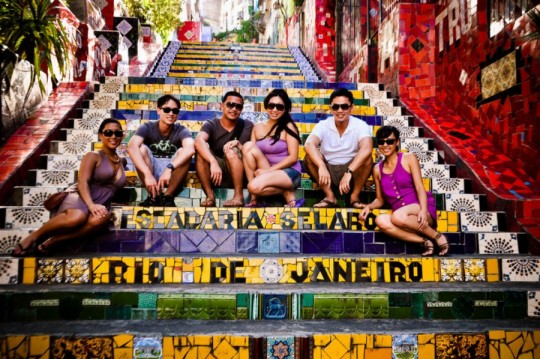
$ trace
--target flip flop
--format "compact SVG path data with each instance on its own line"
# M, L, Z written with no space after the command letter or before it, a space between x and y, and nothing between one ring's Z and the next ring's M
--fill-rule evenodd
M350 204L351 208L362 209L366 206L366 205L357 200L350 202Z
M207 198L200 203L201 207L215 207L215 201L216 200Z
M337 202L333 202L329 200L326 198L325 198L313 206L315 208L338 208Z
M223 207L243 207L244 205L244 203L242 201L234 199L230 199L232 200L225 201L223 204Z
M292 200L286 204L285 203L285 207L290 208L296 208L304 206L305 200L306 199L302 198L297 200Z

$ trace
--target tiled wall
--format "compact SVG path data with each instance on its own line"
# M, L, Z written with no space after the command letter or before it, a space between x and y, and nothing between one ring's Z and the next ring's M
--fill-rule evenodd
M534 28L528 16L524 16L508 24L505 29L493 37L489 36L488 4L490 0L472 1L444 0L439 5L423 4L399 4L383 21L379 29L378 44L379 51L378 78L394 95L417 99L434 98L455 109L460 118L459 126L469 126L477 130L507 156L514 159L533 179L540 180L540 142L538 136L540 132L540 85L539 80L540 66L537 60L540 55L539 41L525 41L521 38ZM352 81L366 67L364 51L357 56L340 76L340 80Z
M127 334L87 337L56 337L43 335L29 336L13 336L0 338L0 357L28 359L39 358L121 358L125 359L150 358L174 359L179 358L193 359L210 358L265 358L269 359L280 358L349 358L372 359L411 358L427 359L478 358L502 359L535 358L540 357L540 331L514 331L494 330L485 333L433 334L428 333L391 335L387 334L344 333L328 333L299 337L289 336L252 338L248 336L234 335L150 336Z

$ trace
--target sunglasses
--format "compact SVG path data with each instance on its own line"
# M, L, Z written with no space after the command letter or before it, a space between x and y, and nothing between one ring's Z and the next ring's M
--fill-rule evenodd
M277 109L279 111L284 111L285 109L285 105L281 104L271 103L267 103L269 104L265 107L269 110Z
M334 111L338 111L340 108L345 111L349 109L352 106L348 104L335 104L331 106L331 109Z
M387 140L382 139L378 139L377 142L378 145L384 145L386 143L388 145L392 145L398 140L394 139L385 139Z
M241 111L242 111L243 107L244 107L243 104L236 103L230 102L226 102L225 104L227 108L231 109L236 108L236 110Z
M101 132L105 137L110 137L114 135L115 137L119 138L124 136L124 132L121 130L115 130L107 129Z
M176 115L179 114L180 111L179 108L174 108L164 107L160 109L162 110L162 111L167 114L172 111L172 113Z

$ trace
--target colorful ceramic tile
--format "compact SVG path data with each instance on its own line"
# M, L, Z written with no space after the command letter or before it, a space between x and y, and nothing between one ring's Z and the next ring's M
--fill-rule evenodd
M408 358L411 359L418 359L418 341L416 335L404 334L402 335L394 335L392 338L392 359Z
M436 334L436 358L446 359L455 358L461 358L472 357L482 359L488 359L488 345L486 335L482 334L468 334L464 333L462 334Z
M478 233L478 254L519 254L518 237L516 233Z
M295 358L295 337L267 337L266 340L267 344L266 353L266 359L291 359Z
M155 358L157 359L162 358L163 353L162 338L158 337L142 337L138 336L134 338L133 349L133 359L140 359Z
M513 281L534 282L538 282L540 279L540 260L536 259L528 258L515 258L517 259L501 258L502 281Z

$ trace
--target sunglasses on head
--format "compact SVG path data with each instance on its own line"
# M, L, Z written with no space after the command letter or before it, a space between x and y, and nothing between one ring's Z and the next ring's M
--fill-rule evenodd
M243 108L244 107L243 104L236 103L230 102L226 102L225 104L227 108L231 109L236 108L236 110L241 111Z
M352 106L348 104L335 104L331 106L331 109L334 111L338 111L340 108L345 111L349 109Z
M268 105L266 107L267 109L272 110L275 108L276 109L279 111L284 111L285 109L285 105L281 104L273 103L268 103Z
M163 112L167 114L172 111L172 113L176 115L179 114L180 111L179 108L174 108L164 107L162 108L161 108Z
M396 139L378 139L377 142L378 145L384 145L386 143L388 145L392 145L398 140Z
M102 130L102 134L106 137L110 137L114 135L114 136L119 138L124 136L124 132L121 130L115 130L107 129L103 131Z

